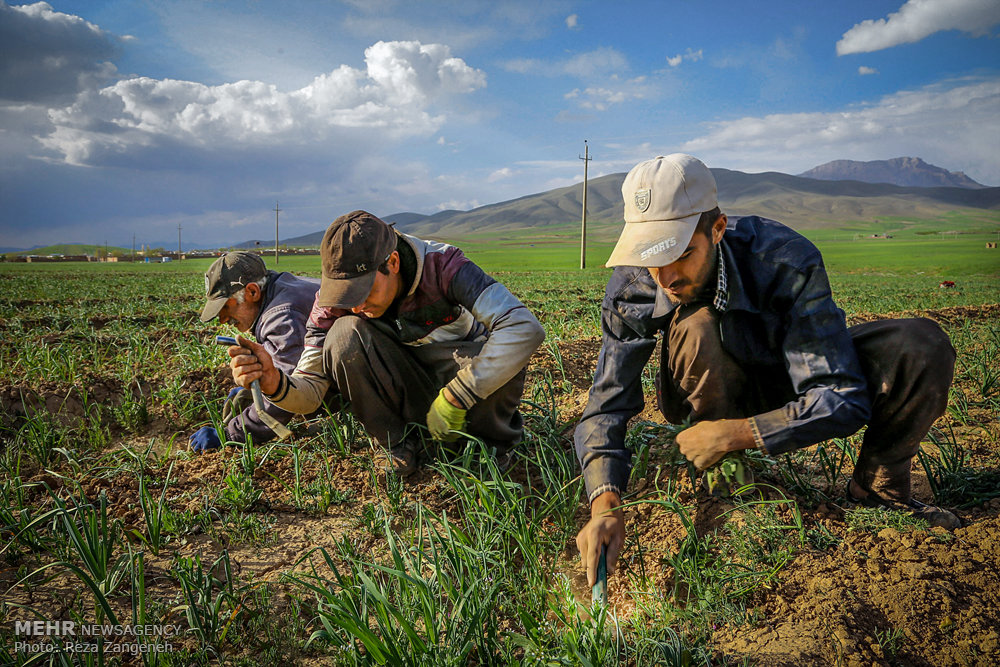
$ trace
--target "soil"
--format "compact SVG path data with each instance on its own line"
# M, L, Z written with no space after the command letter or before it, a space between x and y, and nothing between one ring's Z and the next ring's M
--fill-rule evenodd
M719 622L709 639L720 665L746 660L757 665L1000 665L1000 499L957 511L964 525L953 532L885 529L875 533L849 529L841 496L817 506L781 487L781 478L772 470L757 470L758 480L773 486L772 500L780 493L799 501L806 526L824 529L835 546L801 549L768 586L756 589L746 601L747 622ZM334 504L324 513L295 509L288 490L295 477L290 457L271 457L251 474L263 497L246 511L272 521L264 542L231 543L223 531L193 529L146 562L149 593L166 596L177 592L165 574L176 557L197 555L212 561L225 547L239 573L276 584L288 570L306 571L309 553L322 546L335 555L337 542L349 538L360 553L376 552L385 539L359 525L356 508L385 495L384 473L371 463L382 454L362 449L345 458L326 458L338 489L350 495L346 506ZM628 574L652 572L657 585L670 592L673 576L663 559L676 551L688 532L678 515L649 502L627 512L629 539L618 572L609 580L610 603L622 619L643 613L648 601L629 595ZM131 385L96 375L70 385L53 382L0 386L0 408L9 430L34 411L46 411L62 422L105 417L89 412L95 404L118 405L127 397L152 396L165 382L156 377ZM600 345L599 339L556 341L558 356L544 347L530 360L530 377L552 376L561 422L567 425L565 447L571 447L570 432L584 409ZM231 450L192 458L174 456L169 499L173 512L199 511L203 494L213 498L239 463L239 453ZM127 533L144 530L135 471L123 471L111 477L83 481L88 498L105 492L113 515L121 520ZM964 425L945 415L936 427L955 429L962 443L987 469L998 472L1000 429L996 414L981 412ZM120 432L108 454L114 458L126 446L141 452L155 435L162 442L177 434L175 452L195 427L165 408L154 408L152 419L137 433ZM730 501L702 495L680 474L680 502L695 509L692 518L700 536L741 520ZM403 493L410 512L417 501L437 513L454 507L443 480L425 467L407 481ZM649 498L673 471L666 446L652 450L647 476L636 483L637 499ZM957 307L919 313L949 326L968 320L997 320L1000 304L976 308ZM218 396L229 383L227 368L192 373L183 380L189 391ZM54 610L66 607L66 591L56 579L50 587L12 596L11 600ZM559 562L582 600L590 597L571 536ZM67 480L46 470L30 472L35 502L43 506L48 488L58 490ZM169 468L165 459L146 468L156 496ZM915 496L928 503L933 499L919 465L914 470ZM0 562L0 585L5 591L17 578L17 568ZM525 483L533 477L522 461L510 473ZM857 315L850 323L910 314ZM304 486L316 479L315 466L299 479ZM663 422L650 407L639 418ZM581 504L576 521L582 526L588 513ZM678 591L674 602L683 603L686 591ZM170 454L160 443L153 455ZM95 330L107 323L93 321ZM127 594L117 602L128 605Z

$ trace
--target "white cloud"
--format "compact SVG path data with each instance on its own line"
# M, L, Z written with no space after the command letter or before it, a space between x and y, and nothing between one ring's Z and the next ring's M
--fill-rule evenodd
M587 78L621 72L627 68L627 59L622 53L612 47L603 47L593 51L576 55L563 64L564 71L568 74L582 78Z
M578 14L572 14L565 18L565 23L568 29L574 30L575 29L579 29L578 18Z
M53 103L70 101L81 90L105 84L116 76L117 70L110 61L119 54L121 40L82 18L54 11L47 2L39 2L31 5L12 6L0 2L0 99L14 102Z
M1000 184L1000 165L996 159L1000 146L1000 78L955 80L887 96L873 104L837 112L778 114L710 124L708 133L681 146L681 150L697 155L711 164L752 171L776 170L797 174L824 162L836 159L874 160L903 156L917 156L950 170L961 170L984 184Z
M697 62L703 58L703 50L693 51L692 49L688 48L684 54L679 54L672 57L667 57L667 62L670 67L676 67L686 60L690 62Z
M374 138L433 134L441 125L444 117L428 111L439 99L485 87L485 74L451 55L448 47L440 44L423 45L417 42L378 42L365 50L366 68L363 72L345 65L315 78L309 85L285 94L272 85L253 80L213 86L187 81L132 78L102 89L81 94L72 106L48 111L55 130L40 142L72 164L98 164L112 162L132 151L179 144L197 148L305 145L341 137L348 131L371 130Z
M439 210L458 210L465 211L480 207L482 205L478 199L468 199L464 200L454 199L443 201L438 203L436 208Z
M859 66L858 71L859 75L870 75L879 74L877 69L865 66Z
M908 0L898 11L883 19L864 21L850 28L836 44L837 55L871 52L893 47L901 44L917 42L938 31L959 30L977 36L987 35L990 28L1000 22L1000 3L995 0Z
M611 106L625 103L634 100L646 99L647 95L647 88L643 85L646 79L645 77L639 77L612 87L590 86L584 89L576 88L563 95L566 100L579 100L578 104L580 108L598 111L605 111Z
M557 61L545 61L537 59L512 59L501 64L505 70L518 73L552 77L567 75L583 79L589 79L601 76L612 76L627 70L628 62L624 54L614 48L602 47L591 51L577 54L569 58Z
M514 172L508 167L504 167L494 171L488 176L487 181L493 183L510 178Z

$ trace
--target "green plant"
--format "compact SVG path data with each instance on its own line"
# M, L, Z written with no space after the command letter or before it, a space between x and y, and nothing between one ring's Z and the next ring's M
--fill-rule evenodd
M969 466L970 456L958 442L953 430L949 428L948 436L934 428L928 433L928 437L938 450L937 457L922 450L918 451L918 459L926 474L928 482L934 495L935 501L960 507L970 507L1000 496L1000 473L990 470L975 470Z
M173 471L174 463L172 462L169 468L158 500L154 500L147 487L147 479L144 473L139 474L139 501L143 511L147 531L145 537L140 533L135 533L149 545L155 555L157 556L164 536L165 518L165 513L169 512L166 503L166 496L170 483L170 478Z
M228 551L224 551L206 570L200 557L178 558L172 570L182 590L184 603L174 609L184 613L190 628L201 643L203 648L216 655L233 625L251 613L244 605L244 601L254 590L249 584L237 585Z
M104 595L108 595L117 589L127 571L128 559L125 554L115 555L121 540L122 528L120 520L111 520L108 513L107 498L103 491L99 496L97 507L87 503L81 489L81 500L71 499L73 507L53 496L54 501L58 509L62 527L69 540L72 550Z
M806 541L806 532L801 514L795 502L783 497L776 500L759 500L745 501L737 499L735 508L730 513L739 515L741 522L727 522L725 529L730 538L727 549L739 562L768 578L791 560ZM790 516L791 522L778 515L784 509Z
M882 649L884 654L890 659L895 658L904 643L905 635L901 629L895 628L892 628L883 630L877 629L875 635L879 645Z
M262 490L254 486L252 478L248 475L238 470L232 470L224 478L216 500L220 506L239 510L244 510L250 508L262 498L263 494Z
M845 522L849 531L861 531L876 534L886 528L892 528L898 530L927 530L929 526L927 521L918 518L907 512L894 511L879 507L869 508L865 506L845 511Z

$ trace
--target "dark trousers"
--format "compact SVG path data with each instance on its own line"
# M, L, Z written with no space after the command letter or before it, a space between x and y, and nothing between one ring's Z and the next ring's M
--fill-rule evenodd
M335 320L326 337L324 348L324 372L333 379L342 396L350 402L350 409L369 434L383 446L392 447L400 443L413 432L413 424L426 425L426 415L439 390L456 375L459 369L470 364L483 346L483 342L453 341L415 346L404 345L386 328L377 322L354 316L344 316ZM526 373L523 369L492 395L481 400L467 412L466 432L501 450L510 448L520 441L524 425L518 407L523 391Z
M918 318L875 321L848 328L868 384L872 412L852 477L861 488L902 502L910 499L910 477L912 460L933 422L945 412L956 357L947 335L930 319ZM743 418L781 407L796 398L784 367L748 370L722 348L717 312L710 306L698 303L678 307L661 347L661 367L656 379L658 407L669 422Z

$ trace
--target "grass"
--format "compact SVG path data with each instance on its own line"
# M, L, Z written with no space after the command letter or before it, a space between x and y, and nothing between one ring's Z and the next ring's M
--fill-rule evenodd
M832 525L816 519L817 508L839 502L859 438L836 440L774 460L757 454L746 461L759 482L727 503L717 524L707 526L670 426L639 420L627 435L635 456L629 501L635 516L608 607L593 608L581 582L573 541L586 513L567 411L583 394L574 381L573 345L597 345L600 329L600 301L609 271L600 267L615 232L599 229L584 271L577 269L576 239L568 226L565 238L489 239L461 245L536 312L548 335L545 367L531 370L523 402L527 438L508 470L476 441L454 454L438 453L415 484L385 473L359 426L345 412L330 412L311 436L300 427L290 442L244 448L198 459L183 451L187 435L205 423L217 424L226 388L218 383L226 351L207 343L217 330L197 320L207 259L149 265L0 265L0 390L0 535L4 536L0 645L11 645L13 618L108 620L180 624L173 652L144 660L158 664L329 662L335 664L738 664L743 657L722 655L716 637L720 628L756 628L761 622L760 602L807 553L837 554L852 533L876 535L887 527L909 530L921 526L877 510L853 510ZM835 296L849 317L932 310L955 314L942 319L960 356L947 424L935 432L919 461L938 502L980 508L997 495L995 423L1000 407L1000 333L990 317L965 317L961 309L1000 302L1000 262L981 252L974 234L942 240L931 223L910 228L889 220L897 231L892 241L847 241L817 231L814 238L827 256ZM876 639L886 657L912 650L897 627L885 627ZM318 276L319 257L282 257L280 269ZM23 665L28 658L0 653L3 660ZM939 289L942 279L956 279L956 290Z

